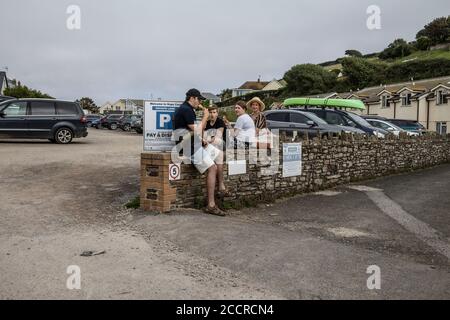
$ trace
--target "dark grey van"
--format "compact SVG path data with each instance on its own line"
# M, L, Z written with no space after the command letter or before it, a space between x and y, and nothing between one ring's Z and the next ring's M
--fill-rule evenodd
M87 120L82 109L77 103L65 101L49 99L19 99L17 100L11 100L0 103L0 139L20 138L23 139L47 139L53 142L61 144L68 144L75 138L80 138L88 136L87 127Z

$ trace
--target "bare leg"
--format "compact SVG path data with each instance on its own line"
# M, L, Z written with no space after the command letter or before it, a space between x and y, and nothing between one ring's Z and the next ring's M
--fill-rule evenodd
M220 191L222 191L226 190L226 187L224 183L223 166L223 164L217 164L217 176L219 188Z
M208 203L209 207L215 207L215 188L216 182L217 168L216 164L208 169L207 178L207 185L208 199Z

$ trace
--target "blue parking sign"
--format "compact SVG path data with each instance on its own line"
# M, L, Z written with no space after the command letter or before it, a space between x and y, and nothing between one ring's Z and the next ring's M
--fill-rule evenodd
M156 115L156 128L159 130L172 130L173 128L172 120L174 115L174 112L170 112L164 111L166 112L157 112Z

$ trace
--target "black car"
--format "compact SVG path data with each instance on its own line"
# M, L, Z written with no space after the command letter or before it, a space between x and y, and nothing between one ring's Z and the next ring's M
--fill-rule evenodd
M124 116L120 119L118 124L120 129L121 129L124 131L130 131L135 126L135 122L139 122L141 118L141 116L137 115L128 115Z
M67 144L71 142L73 138L79 138L88 136L86 124L87 120L82 109L77 103L65 101L48 99L19 99L15 100L10 100L0 103L0 138L47 139L53 142L61 144Z
M90 115L86 115L87 122L87 126L90 127L92 127L93 122L94 122L101 119L102 116L100 115L92 114L88 114Z
M118 126L119 128L119 123L120 119L124 116L121 114L110 114L100 119L100 127L108 128L110 130L117 130Z
M363 131L368 134L383 138L388 134L388 132L379 128L376 128L371 125L364 119L360 116L352 112L342 110L318 108L309 107L305 109L300 109L314 114L329 124L348 127L352 127Z
M273 110L264 112L267 122L267 127L272 130L277 129L285 131L296 131L302 133L306 133L311 137L322 136L326 135L333 136L343 132L350 133L357 133L364 134L364 131L350 127L345 127L327 124L326 122L315 115L308 112L297 110L287 109L285 110Z
M0 95L0 102L2 102L8 100L17 99L13 97Z

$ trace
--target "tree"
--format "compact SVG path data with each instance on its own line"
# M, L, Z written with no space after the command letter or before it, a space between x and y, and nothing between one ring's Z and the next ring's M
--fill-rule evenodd
M407 56L411 54L412 50L412 49L411 45L407 43L404 39L397 39L392 43L384 50L380 53L379 58L384 60L389 59L393 59Z
M359 88L363 88L368 86L382 83L385 77L386 64L382 63L372 62L366 60L362 58L350 57L342 59L343 74L345 78L345 81L349 84L350 88L356 89Z
M416 38L417 40L421 37L428 37L431 41L433 45L438 44L445 43L450 40L450 16L446 17L443 17L435 19L424 27L424 28L417 33Z
M432 44L432 43L431 39L426 36L422 36L418 38L416 42L416 47L418 50L425 51L429 50Z
M228 99L232 98L232 90L230 89L226 89L222 90L222 91L219 96L220 96L222 101L224 101Z
M332 89L336 83L336 75L333 73L326 70L320 66L312 64L301 64L293 67L284 74L284 79L287 83L286 90L287 93L301 95L322 93Z
M363 57L362 53L356 50L349 49L351 50L345 50L345 55L353 57Z
M98 111L98 107L97 106L91 98L87 97L84 97L80 99L75 101L75 102L79 103L80 107L84 110L87 110L93 113L95 113Z
M27 86L23 85L19 81L16 86L10 88L6 88L4 91L4 95L13 97L18 98L48 98L52 99L53 97L40 91L28 88Z

